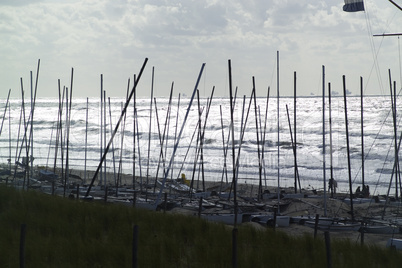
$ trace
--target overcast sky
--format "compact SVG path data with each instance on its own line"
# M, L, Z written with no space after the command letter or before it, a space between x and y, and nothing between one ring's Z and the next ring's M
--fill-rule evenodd
M402 32L402 12L386 0L365 0L366 12L347 13L342 10L343 0L310 1L302 0L170 0L12 0L1 0L0 5L0 98L6 98L8 89L12 89L12 96L18 99L21 95L20 80L22 76L25 91L30 92L30 70L35 78L38 58L41 62L37 97L58 97L58 78L64 86L70 86L71 69L74 68L73 97L98 97L100 93L100 77L103 73L105 94L112 97L125 97L128 79L140 70L145 58L150 58L138 88L138 96L150 96L152 66L155 67L155 95L168 97L172 81L174 84L174 96L180 93L191 94L202 63L207 63L199 88L202 95L209 95L213 86L217 86L215 95L228 96L228 58L232 63L233 85L238 86L241 94L250 94L254 75L258 96L266 96L267 87L271 86L272 95L276 95L276 57L279 50L280 95L293 95L293 75L297 73L297 95L322 95L322 65L326 67L326 83L330 82L333 90L342 93L342 75L346 75L347 89L358 95L360 75L364 80L366 94L379 94L388 93L388 68L400 88L400 50L397 37L372 37L373 34ZM379 60L375 66L374 54ZM394 0L401 5L402 0Z

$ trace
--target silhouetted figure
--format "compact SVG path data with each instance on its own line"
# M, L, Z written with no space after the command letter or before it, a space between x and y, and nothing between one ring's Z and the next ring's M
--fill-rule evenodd
M355 197L361 197L361 190L360 186L358 186L355 192Z
M369 186L367 185L363 185L363 189L362 196L366 198L368 198L370 194L369 191Z
M331 178L330 180L329 178L329 191L331 192L331 196L332 198L334 194L336 194L337 183L335 179Z

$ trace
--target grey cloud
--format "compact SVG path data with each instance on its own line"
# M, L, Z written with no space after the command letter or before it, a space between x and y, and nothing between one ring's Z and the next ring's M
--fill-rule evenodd
M22 6L36 3L43 2L43 0L3 0L0 2L0 6Z

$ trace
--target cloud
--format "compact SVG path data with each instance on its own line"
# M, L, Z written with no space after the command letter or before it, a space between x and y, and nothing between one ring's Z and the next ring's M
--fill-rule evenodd
M317 77L323 64L331 65L337 76L345 70L355 76L361 64L368 66L373 59L368 22L373 33L395 31L400 24L400 19L392 6L367 0L366 8L370 13L346 13L342 11L343 1L285 1L273 0L269 1L255 0L248 1L208 0L201 1L133 0L45 1L2 1L0 12L0 51L2 63L0 78L5 87L11 87L18 92L19 77L26 76L29 70L35 68L37 59L41 57L43 69L42 88L43 95L52 95L58 78L68 82L71 66L76 68L78 85L82 87L80 94L98 95L99 76L102 72L113 89L111 94L121 95L120 88L125 88L126 80L136 72L145 57L151 58L149 64L156 67L159 85L169 85L173 79L182 91L191 90L201 63L207 62L208 86L217 85L217 93L224 94L227 81L227 59L233 59L236 82L248 92L251 78L254 74L264 86L270 84L277 51L281 52L282 73L291 77L294 69L304 73L305 92L309 95L308 82ZM395 43L387 39L380 44L389 51L396 50ZM394 58L385 53L380 55L385 60ZM149 83L149 73L148 69L145 84ZM378 49L380 39L373 42ZM142 93L147 96L147 88Z

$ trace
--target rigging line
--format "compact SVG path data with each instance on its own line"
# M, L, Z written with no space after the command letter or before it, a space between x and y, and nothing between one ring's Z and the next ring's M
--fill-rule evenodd
M367 9L367 7L365 12L364 12L366 20L366 23L372 51L374 62L371 70L369 76L367 83L366 84L364 92L365 92L368 86L368 81L369 81L374 67L375 67L381 92L384 94L384 89L382 85L382 80L378 62L378 55L381 47L384 40L384 36L382 36L383 38L381 41L380 45L378 48L377 52L374 51L376 51L375 46L373 40L373 36L372 28L370 22L369 14ZM385 29L389 28L389 26L394 19L396 15L396 11L391 19L387 22ZM402 74L401 76L401 84L402 82Z
M368 79L365 86L364 93L365 93L369 83L368 83L372 74L374 68L375 68L380 89L382 94L384 94L383 82L382 81L381 74L379 68L378 59L378 55L384 39L384 37L381 41L377 51L373 40L373 34L368 11L367 10L364 12L365 16L366 22L369 40L370 40L370 45L373 57L373 65L370 71Z
M365 155L364 160L365 162L367 158L370 153L372 148L373 148L376 141L386 121L390 115L391 111L390 109L388 112L388 113L385 118L373 141L367 153ZM362 168L362 165L360 165L359 169L356 174L352 182L354 183L356 179ZM383 172L385 163L387 161L389 153L389 150L386 159L384 160L384 164L382 170ZM401 88L396 96L399 96L402 90ZM399 119L398 124L400 123L402 119ZM392 143L390 146L392 147ZM381 178L381 174L382 174L381 172L380 176ZM391 149L392 148L388 149L391 150Z
M392 143L391 143L385 159L383 163L383 167L382 167L381 171L383 171L386 163L388 159L389 154L393 147ZM375 183L375 188L373 193L375 192L379 184L379 182L383 173L384 172L381 172L376 184ZM387 117L389 116L390 112L389 110ZM399 91L398 96L400 93ZM401 121L400 119L399 123ZM377 139L377 136L376 137Z
M402 85L402 71L401 62L401 58L400 43L400 38L398 35L398 45L399 61L400 77L400 85Z
M273 84L274 78L276 67L276 61L273 61L273 68L271 74L271 79L270 83L268 87L269 87Z

